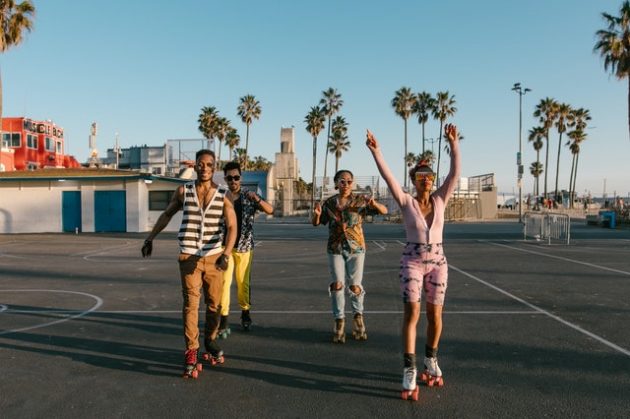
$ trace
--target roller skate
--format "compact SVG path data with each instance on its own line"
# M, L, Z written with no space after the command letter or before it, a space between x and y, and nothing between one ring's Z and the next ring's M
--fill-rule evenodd
M345 343L345 319L341 318L342 319L335 319L335 323L333 331L333 343Z
M217 337L220 339L227 339L227 337L231 334L231 330L228 324L228 316L221 316L221 318Z
M424 357L424 363L425 369L422 374L421 379L430 387L436 386L441 387L445 384L442 376L442 372L439 367L436 357Z
M198 356L197 349L190 349L185 352L185 369L183 375L184 378L191 378L196 379L202 370L202 364L198 360Z
M206 346L206 352L202 356L203 360L207 361L212 365L210 366L215 366L219 364L223 364L225 362L224 353L218 345L215 340L210 341L206 341L205 348Z
M404 400L410 400L417 401L419 394L419 388L416 383L417 373L417 368L413 367L405 367L403 371L403 389L401 393L401 398Z
M241 321L241 325L243 330L245 331L249 331L251 326L252 322L249 312L249 310L242 310Z
M361 313L355 313L353 320L353 330L352 335L355 340L367 340L367 334L365 324Z

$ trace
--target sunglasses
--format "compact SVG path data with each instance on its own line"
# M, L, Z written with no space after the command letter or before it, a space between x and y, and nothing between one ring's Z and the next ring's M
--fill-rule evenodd
M353 181L352 180L348 180L342 179L337 181L341 185L352 185Z
M233 176L227 175L229 176L225 176L225 180L228 181L239 181L241 178L241 176L237 175Z
M416 173L415 176L415 180L418 181L422 181L426 179L426 180L433 181L435 180L435 174L431 173Z

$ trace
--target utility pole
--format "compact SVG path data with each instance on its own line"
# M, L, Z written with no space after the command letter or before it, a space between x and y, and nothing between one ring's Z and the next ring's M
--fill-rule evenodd
M519 140L517 158L517 183L519 191L518 205L519 213L519 222L523 224L522 209L522 178L524 172L522 162L522 97L528 92L532 89L522 87L520 82L514 84L512 90L516 92L519 96Z

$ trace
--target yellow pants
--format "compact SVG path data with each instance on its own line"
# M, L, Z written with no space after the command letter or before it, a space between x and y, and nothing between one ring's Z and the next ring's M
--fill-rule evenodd
M238 302L241 310L250 310L250 277L251 265L253 257L253 250L251 251L242 253L233 251L229 260L227 269L223 274L223 290L221 302L221 315L226 317L229 313L230 301L230 290L233 277L236 278Z

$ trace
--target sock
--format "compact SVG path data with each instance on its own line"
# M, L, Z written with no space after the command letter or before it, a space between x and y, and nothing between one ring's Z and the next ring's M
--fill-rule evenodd
M425 356L428 358L433 358L437 357L438 349L438 347L433 348L429 347L431 346L425 345Z
M404 367L407 368L411 367L416 368L416 355L411 353L405 353L404 356Z

